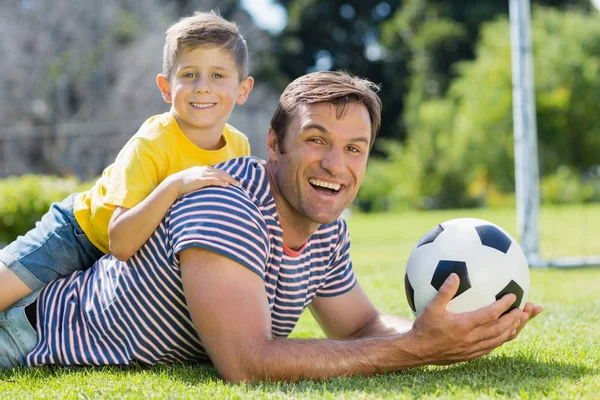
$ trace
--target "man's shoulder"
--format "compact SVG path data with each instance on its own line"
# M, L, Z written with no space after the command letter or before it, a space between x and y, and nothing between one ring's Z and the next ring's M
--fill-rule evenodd
M265 161L255 157L250 156L235 158L216 165L216 167L225 171L235 178L239 182L239 186L230 186L226 187L214 186L208 186L183 196L179 199L183 202L188 204L196 204L206 209L212 205L217 208L226 207L227 211L233 214L238 213L243 209L250 207L253 209L261 208L269 203L272 199L272 197L265 168Z
M244 157L237 157L215 165L214 167L224 170L240 182L240 186L248 188L256 185L268 187L268 180L266 172L266 161L254 156L248 156Z

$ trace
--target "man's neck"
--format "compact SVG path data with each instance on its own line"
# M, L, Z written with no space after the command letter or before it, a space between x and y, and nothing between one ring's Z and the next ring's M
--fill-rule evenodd
M276 183L273 177L272 171L273 165L267 161L266 170L276 206L279 222L283 232L283 243L292 250L298 250L302 248L309 239L321 225L306 218L293 209L290 205L280 193Z

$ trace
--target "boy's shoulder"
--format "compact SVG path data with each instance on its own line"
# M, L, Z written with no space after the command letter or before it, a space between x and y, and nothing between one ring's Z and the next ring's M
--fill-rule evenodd
M142 139L155 140L167 134L171 133L173 129L176 129L175 119L170 112L165 112L165 113L152 116L147 119L140 127L134 136Z
M228 123L226 123L223 130L223 135L228 136L231 138L236 139L248 140L247 136L242 132Z

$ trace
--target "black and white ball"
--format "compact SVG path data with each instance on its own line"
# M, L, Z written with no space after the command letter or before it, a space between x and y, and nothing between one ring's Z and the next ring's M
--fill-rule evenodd
M514 293L517 297L511 308L521 308L525 305L529 290L529 269L526 257L519 245L508 233L498 226L488 221L471 218L458 218L441 223L425 234L418 243L408 259L405 276L405 289L408 302L414 314L419 316L449 275L453 272L460 277L460 285L457 293L447 306L448 311L456 313L468 312L487 306L508 293Z

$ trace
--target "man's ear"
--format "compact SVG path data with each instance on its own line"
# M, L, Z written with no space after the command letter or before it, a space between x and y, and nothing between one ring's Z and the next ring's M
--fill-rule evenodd
M159 89L163 98L166 103L171 103L172 99L169 81L167 77L163 74L159 74L158 76L157 74L156 82Z
M272 160L276 160L280 152L278 140L275 132L273 128L269 126L268 133L266 139L266 147L267 151L268 159Z
M240 85L239 89L240 89L236 102L239 106L245 103L254 85L254 81L253 77L249 76L240 83Z

